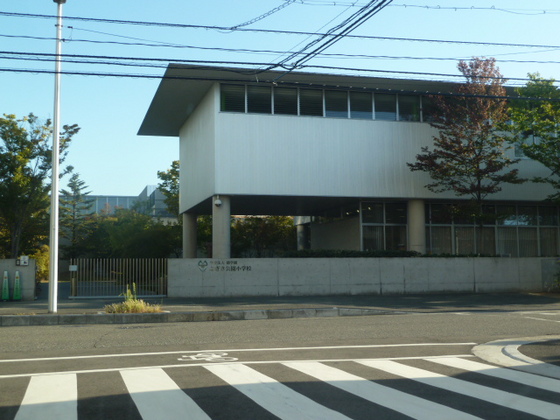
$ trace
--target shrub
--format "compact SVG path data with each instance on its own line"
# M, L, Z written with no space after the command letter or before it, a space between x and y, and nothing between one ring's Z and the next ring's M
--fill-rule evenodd
M107 313L157 313L162 312L161 305L153 305L146 302L141 299L138 299L137 294L136 285L134 282L131 290L127 285L127 291L123 294L124 298L123 302L111 304L104 307L104 311Z

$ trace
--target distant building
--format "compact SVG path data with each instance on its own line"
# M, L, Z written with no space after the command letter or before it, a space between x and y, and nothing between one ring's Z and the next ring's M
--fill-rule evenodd
M146 214L158 219L169 219L169 221L178 219L176 215L171 215L168 211L164 201L165 197L155 185L150 185L145 187L138 196L124 196L102 195L88 195L87 197L93 204L89 212L101 215L113 215L117 209L134 209L141 213Z

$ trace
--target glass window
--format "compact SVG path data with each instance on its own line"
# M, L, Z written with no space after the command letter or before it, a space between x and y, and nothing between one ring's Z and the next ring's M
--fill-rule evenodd
M221 85L221 111L236 112L245 112L245 85Z
M382 226L363 226L363 249L367 251L384 250L384 232Z
M539 207L539 219L540 225L553 226L558 226L558 217L557 208L555 207L541 206L543 207Z
M431 224L452 224L452 215L451 210L449 206L444 204L430 204L431 210L430 216L431 216Z
M483 227L482 231L478 228L476 228L475 233L477 235L482 235L481 241L477 241L477 249L479 245L482 248L476 252L485 255L496 255L495 234L495 228L491 227Z
M422 110L422 122L433 122L437 111L437 106L434 99L428 96L421 96Z
M513 227L500 227L497 231L497 249L498 255L514 257L517 257L517 229Z
M519 242L519 257L534 257L538 256L538 245L537 228L521 228L518 230Z
M313 116L323 116L323 97L322 90L314 89L300 89L300 115Z
M274 88L274 114L294 115L298 115L297 102L297 88Z
M420 97L418 96L398 95L399 111L399 121L420 121Z
M325 112L327 117L348 118L348 92L344 91L325 91Z
M396 95L390 94L374 94L375 104L375 118L379 120L388 120L395 121L397 116L396 111Z
M497 206L498 225L509 226L517 226L517 219L515 206Z
M383 215L383 203L370 203L366 202L362 204L362 223L383 223L384 218Z
M431 227L430 246L430 251L434 254L452 254L451 227L446 227L442 226L440 227Z
M407 208L406 203L386 203L385 206L385 212L386 218L385 220L387 224L407 224Z
M550 256L556 256L559 254L558 243L558 232L557 228L540 228L540 236L541 256L545 257Z
M518 209L517 224L520 226L537 226L537 206L519 206Z
M475 239L474 234L475 230L471 227L462 228L458 226L455 230L455 254L463 255L474 254L475 252Z
M247 91L247 105L249 113L261 113L270 114L272 111L272 105L271 88L264 86L248 86Z
M373 115L372 97L371 93L365 92L350 92L350 117L357 119L372 119Z
M407 239L406 234L406 226L386 226L385 231L386 239L385 250L406 250Z

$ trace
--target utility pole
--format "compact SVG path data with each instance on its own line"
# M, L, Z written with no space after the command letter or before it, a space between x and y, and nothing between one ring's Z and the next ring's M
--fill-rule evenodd
M50 250L49 281L49 290L48 309L49 313L57 313L58 299L58 267L59 245L59 171L60 117L60 89L61 67L62 33L62 8L67 0L53 0L57 5L58 9L56 29L56 48L55 71L54 109L53 122L52 166L51 195L50 234L49 246Z

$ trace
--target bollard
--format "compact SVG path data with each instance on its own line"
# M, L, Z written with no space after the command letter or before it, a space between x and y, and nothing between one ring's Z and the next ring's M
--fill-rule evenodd
M2 288L2 300L4 301L8 301L9 299L9 284L8 271L4 271L3 277Z
M16 271L15 274L14 281L13 298L11 298L15 301L18 301L22 299L22 295L21 284L20 275L19 271Z

